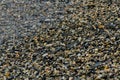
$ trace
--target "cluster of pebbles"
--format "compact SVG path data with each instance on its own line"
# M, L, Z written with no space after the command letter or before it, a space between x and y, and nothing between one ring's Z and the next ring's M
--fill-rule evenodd
M99 0L77 0L69 2L59 2L59 3L48 1L34 0L28 1L30 0L0 0L0 38L1 36L0 43L0 80L119 80L120 78L120 7L119 0L103 0L105 1Z

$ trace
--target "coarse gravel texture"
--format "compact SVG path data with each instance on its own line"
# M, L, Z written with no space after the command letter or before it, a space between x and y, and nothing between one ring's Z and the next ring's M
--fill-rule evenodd
M35 0L0 0L0 80L120 80L120 0L78 0L67 2L60 2L58 3L52 0L51 1L45 0L47 1Z

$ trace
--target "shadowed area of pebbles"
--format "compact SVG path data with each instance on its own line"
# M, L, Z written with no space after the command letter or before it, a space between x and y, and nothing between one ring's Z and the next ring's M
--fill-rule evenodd
M119 80L120 78L120 7L120 0L106 0L102 1L94 0L79 1L64 3L65 2L56 3L51 1L31 0L0 0L0 80Z

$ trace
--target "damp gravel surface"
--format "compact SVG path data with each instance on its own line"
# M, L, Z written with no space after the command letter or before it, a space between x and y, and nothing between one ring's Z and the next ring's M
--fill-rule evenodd
M120 80L120 0L76 0L72 1L68 0L64 1L43 0L0 0L0 80Z

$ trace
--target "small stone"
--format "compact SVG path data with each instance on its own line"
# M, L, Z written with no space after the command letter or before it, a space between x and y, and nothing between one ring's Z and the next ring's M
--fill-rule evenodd
M98 52L98 48L93 49L95 50L95 54L96 53Z
M65 80L65 76L64 76L60 79Z
M18 53L17 51L15 57L18 58L20 57L19 51Z
M74 80L74 78L73 77L69 77L69 80Z
M105 64L104 69L105 71L109 71L110 70L108 66L106 65Z
M78 41L81 41L83 39L80 37L78 37Z
M6 72L5 74L6 78L10 77L10 72Z
M104 25L98 25L99 30L100 29L104 29L105 28Z
M54 75L58 75L60 71L55 69L54 70Z
M42 55L44 57L48 55L48 53L46 53Z
M46 66L45 69L45 73L46 75L50 75L51 71L51 68Z
M97 76L96 79L100 79L104 76L101 74Z
M80 54L79 52L77 55L78 57L82 55Z
M120 22L120 18L117 18L119 20ZM119 16L120 17L120 13Z
M54 44L46 44L46 47L49 47L53 45Z
M27 77L25 80L29 80Z

